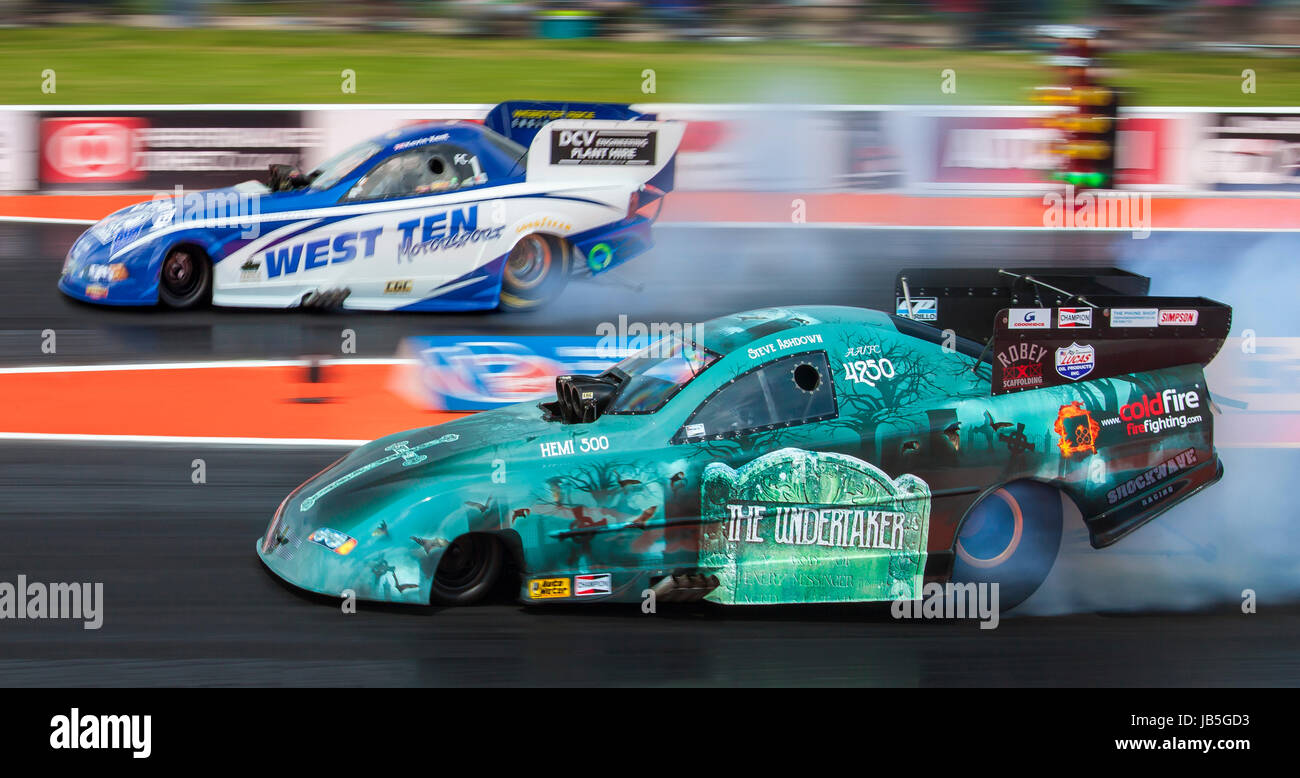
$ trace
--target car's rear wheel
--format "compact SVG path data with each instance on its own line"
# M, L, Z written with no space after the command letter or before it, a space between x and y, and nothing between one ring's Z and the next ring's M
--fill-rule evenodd
M189 308L205 303L210 299L213 271L211 262L202 251L192 246L182 245L171 249L163 260L159 280L159 296L162 302L171 308Z
M431 600L433 604L450 605L467 605L481 600L493 587L501 571L503 563L503 550L499 541L490 535L478 533L471 533L458 538L444 551L434 575L431 590Z
M1037 590L1052 568L1060 548L1063 521L1060 492L1050 486L1031 482L1017 482L1002 487L986 496L968 513L959 530L955 545L955 557L952 579L959 583L997 583L1000 610L1009 610L1022 602Z
M533 233L523 237L512 249L505 262L500 297L501 307L511 310L529 310L541 307L556 298L564 288L570 275L570 253L568 243L562 239L554 236Z

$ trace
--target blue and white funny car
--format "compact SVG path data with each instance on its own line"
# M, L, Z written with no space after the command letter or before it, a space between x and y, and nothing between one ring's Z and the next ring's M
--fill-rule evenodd
M68 253L58 288L75 299L111 305L157 305L182 308L203 304L249 307L338 307L361 310L457 311L495 308L530 309L552 300L571 276L600 274L651 247L649 206L673 189L674 157L685 127L677 122L660 122L625 105L513 102L495 106L484 123L431 122L397 130L342 151L305 175L288 166L273 166L268 184L252 181L225 189L156 198L116 212L83 233Z

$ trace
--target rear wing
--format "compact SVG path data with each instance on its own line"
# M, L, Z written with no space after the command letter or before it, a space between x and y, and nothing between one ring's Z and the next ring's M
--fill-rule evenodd
M1190 364L1206 365L1216 356L1230 330L1232 313L1230 306L1201 297L1155 297L1146 295L1150 278L1113 268L1074 271L992 270L908 271L899 274L900 314L984 343L993 366L992 393L996 395Z
M559 120L614 120L619 121L642 120L654 120L657 115L639 111L626 104L574 102L508 101L499 104L490 110L484 122L488 128L526 147L530 146L536 134L548 123Z
M557 120L548 124L536 133L530 145L526 175L529 182L571 181L578 177L585 184L624 185L639 189L638 204L643 207L674 188L674 156L685 132L685 124L680 122Z

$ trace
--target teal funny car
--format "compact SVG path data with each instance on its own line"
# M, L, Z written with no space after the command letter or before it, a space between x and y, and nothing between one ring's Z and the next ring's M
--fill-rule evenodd
M640 602L648 589L662 601L701 599L724 604L847 602L916 599L927 581L998 582L1004 609L1026 599L1049 573L1060 545L1064 499L1077 505L1095 547L1106 547L1222 477L1204 368L1229 332L1230 308L1206 299L1116 294L1111 278L1091 277L1049 282L1024 271L986 276L932 289L901 279L903 316L856 308L811 306L756 310L715 319L684 335L668 335L598 376L560 376L554 399L488 411L438 426L401 432L360 447L300 486L281 503L256 550L271 571L296 587L336 597L348 589L361 599L403 603L468 604L486 596L503 574L518 574L524 602Z

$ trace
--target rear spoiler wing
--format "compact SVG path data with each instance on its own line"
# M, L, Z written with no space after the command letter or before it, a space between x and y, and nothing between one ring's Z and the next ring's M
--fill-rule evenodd
M931 271L906 271L898 275L899 314L984 343L993 367L992 393L996 395L1190 364L1207 365L1218 353L1231 328L1231 306L1201 297L1148 297L1149 278L1114 268L1072 271L1022 269Z
M609 120L620 121L637 120L652 121L657 118L655 114L638 111L628 104L605 103L531 101L507 101L497 105L490 110L484 121L486 127L528 148L539 130L548 123L559 120Z

